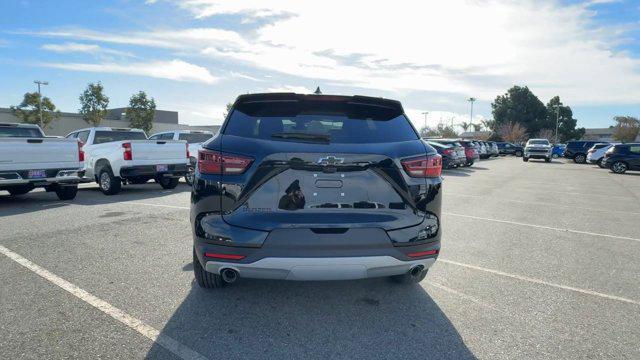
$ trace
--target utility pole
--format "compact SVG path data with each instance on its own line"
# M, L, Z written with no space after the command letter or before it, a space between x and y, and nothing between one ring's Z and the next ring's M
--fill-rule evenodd
M473 105L477 98L471 97L466 101L470 102L470 123L473 124Z
M42 129L43 123L42 105L41 86L42 85L48 85L50 84L46 81L35 80L34 83L38 84L37 85L39 98L38 96L39 119L39 125Z
M557 116L556 121L555 138L555 144L559 143L558 142L558 134L559 122L559 118L560 104L555 105L553 106L556 107L556 112Z

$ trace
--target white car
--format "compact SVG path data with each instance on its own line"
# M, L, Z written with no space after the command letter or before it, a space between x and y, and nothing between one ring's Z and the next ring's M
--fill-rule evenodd
M616 144L606 143L597 143L590 148L587 153L587 162L593 164L597 164L599 167L604 168L604 164L603 162L606 151Z
M189 167L187 175L185 177L186 184L192 185L193 181L193 173L197 161L198 151L202 148L202 144L214 136L214 132L208 131L180 130L164 132L153 134L148 138L152 140L185 140L187 143L190 156Z
M96 181L99 185L102 192L107 195L117 194L121 189L121 184L143 184L153 179L165 189L172 189L176 187L180 178L187 173L188 157L188 146L186 141L164 140L149 140L143 130L137 129L100 127L95 127L77 130L67 135L67 138L78 139L84 144L83 148L85 156L85 181Z
M523 161L526 162L530 159L543 159L547 162L551 162L552 156L552 147L548 139L529 139L525 145L523 157Z
M46 137L42 131L37 125L25 124L0 123L0 190L6 190L13 196L25 194L37 187L44 187L46 191L55 192L60 200L69 200L75 198L82 174L83 156L81 145L77 140Z

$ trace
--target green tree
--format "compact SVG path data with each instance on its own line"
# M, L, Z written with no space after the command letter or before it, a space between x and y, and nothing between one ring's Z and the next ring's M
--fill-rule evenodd
M574 140L582 138L585 132L585 128L576 128L577 120L573 116L572 109L568 106L564 106L560 100L559 96L555 96L546 105L547 109L549 128L555 132L556 119L558 119L558 142L563 143L569 140ZM553 139L549 140L555 140L555 135Z
M146 93L144 91L140 91L136 94L132 95L129 102L129 106L126 110L126 118L129 120L131 127L143 129L146 133L150 132L153 126L153 122L156 106L154 98L148 98Z
M230 112L233 106L233 103L227 103L226 105L226 109L224 113L223 114L223 119L227 119L226 118Z
M464 130L462 131L467 132L471 126L471 123L463 122L462 122L458 125Z
M526 87L514 86L507 91L504 95L498 95L492 105L492 112L495 123L494 124L494 129L500 129L502 125L513 123L518 123L524 126L529 135L538 133L542 129L550 127L546 106Z
M637 118L629 116L616 116L613 120L617 123L614 127L615 130L613 136L614 140L625 142L634 142L640 131L640 122Z
M441 124L434 128L423 127L420 132L422 137L431 137L452 138L457 138L459 135L452 126L448 125Z
M13 114L20 119L22 123L36 124L40 125L43 129L47 128L53 120L58 118L62 115L56 108L56 107L48 97L44 97L40 100L41 95L36 92L31 93L25 93L22 102L17 106L11 106L10 108ZM41 110L42 112L42 120L41 122L40 115Z
M88 123L94 126L98 126L107 113L106 109L109 103L109 98L103 94L103 85L99 82L95 84L91 82L79 97L81 105L79 112L83 115L83 119Z

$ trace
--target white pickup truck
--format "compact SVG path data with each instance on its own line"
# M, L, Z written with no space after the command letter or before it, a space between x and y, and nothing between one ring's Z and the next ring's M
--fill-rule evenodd
M111 195L119 193L122 184L145 184L152 178L165 189L172 189L176 187L180 178L187 173L188 155L188 149L186 141L160 140L149 140L143 130L137 129L100 127L77 130L67 135L67 138L76 138L82 142L85 156L85 181L96 181L104 194Z
M184 140L188 143L189 157L189 163L188 172L184 179L191 186L193 182L193 174L197 160L198 151L202 148L202 144L214 136L214 132L208 131L180 130L157 133L150 136L149 139L154 140Z
M75 198L82 175L83 161L83 154L81 145L77 140L53 138L46 137L42 131L37 125L27 124L0 123L0 190L6 190L13 196L25 194L37 187L43 187L49 192L55 192L60 200L69 200Z

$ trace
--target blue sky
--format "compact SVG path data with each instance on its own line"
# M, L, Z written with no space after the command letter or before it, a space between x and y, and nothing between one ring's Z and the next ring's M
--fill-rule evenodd
M365 8L355 1L244 0L228 1L207 0L25 1L1 1L0 7L0 108L18 104L25 92L35 90L34 79L50 81L44 91L62 111L77 111L79 95L88 82L102 81L113 108L127 105L130 95L142 89L155 98L160 109L178 110L183 124L220 124L225 105L241 93L272 91L312 92L319 85L325 93L356 94L382 96L401 100L411 119L419 126L423 125L422 111L429 111L429 123L469 121L469 105L464 99L475 96L474 119L491 118L491 101L512 85L527 85L545 103L556 94L573 109L581 127L603 127L611 125L613 115L640 115L640 2L628 0L557 1L551 0L491 1L477 0L368 2Z

